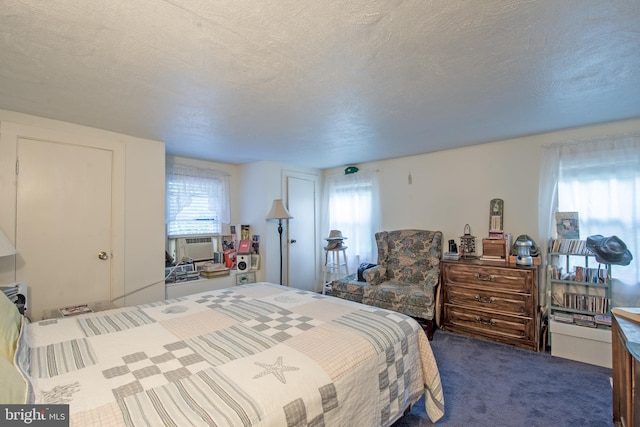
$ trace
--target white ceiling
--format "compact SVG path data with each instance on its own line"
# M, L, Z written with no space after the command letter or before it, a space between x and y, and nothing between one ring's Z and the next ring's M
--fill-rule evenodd
M167 153L231 163L276 160L311 167L324 168L415 154L586 125L640 117L640 0L380 0L376 1L232 0L0 0L0 108L71 122L165 142Z

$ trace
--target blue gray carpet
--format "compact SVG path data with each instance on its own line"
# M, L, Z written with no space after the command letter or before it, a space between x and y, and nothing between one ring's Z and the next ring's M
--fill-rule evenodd
M425 412L423 398L414 405L410 413L395 423L393 427L453 426L458 427L537 427L576 427L612 427L612 392L610 384L611 369L554 357L547 353L538 353L514 347L437 330L431 343L440 371L445 400L445 416L435 424L431 423Z

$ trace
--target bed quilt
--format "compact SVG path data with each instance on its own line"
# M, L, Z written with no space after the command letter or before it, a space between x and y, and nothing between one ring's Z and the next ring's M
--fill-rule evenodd
M140 426L176 425L261 426L334 426L341 425L386 426L398 419L409 405L415 403L425 393L426 412L434 422L443 415L444 402L437 365L425 334L415 320L401 314L332 297L266 283L257 283L201 293L176 299L65 318L40 321L28 325L21 339L18 351L30 384L31 403L69 403L71 425Z

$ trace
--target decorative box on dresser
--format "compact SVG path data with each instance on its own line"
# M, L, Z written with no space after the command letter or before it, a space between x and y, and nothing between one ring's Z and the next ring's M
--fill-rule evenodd
M443 317L442 328L446 330L539 351L538 293L537 289L538 281L537 266L527 267L510 264L472 259L462 259L458 261L443 260L441 264L443 308Z

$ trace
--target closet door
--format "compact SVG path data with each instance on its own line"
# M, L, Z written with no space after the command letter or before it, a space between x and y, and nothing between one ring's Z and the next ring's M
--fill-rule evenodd
M286 286L317 292L321 290L318 278L318 245L316 237L317 221L316 210L316 189L317 179L316 175L297 174L290 172L286 179L286 201L289 212L293 217L288 223L286 240L283 236L283 250L286 256L287 264L285 268L286 275L283 281Z
M43 311L72 305L110 300L112 296L112 180L113 152L109 150L57 141L25 138L19 138L17 148L16 248L18 253L16 269L16 280L26 281L30 290L30 317L34 320L40 319Z

